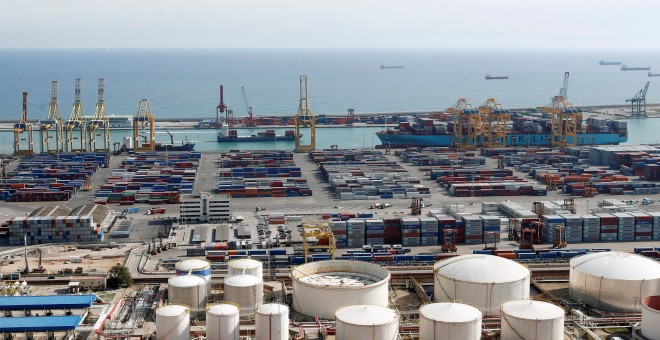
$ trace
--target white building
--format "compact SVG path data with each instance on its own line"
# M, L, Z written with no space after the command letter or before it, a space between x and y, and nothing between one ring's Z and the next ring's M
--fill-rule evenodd
M185 222L213 222L226 221L230 220L230 196L221 194L213 195L206 193L200 193L202 194L197 194L182 196L180 202L180 219Z

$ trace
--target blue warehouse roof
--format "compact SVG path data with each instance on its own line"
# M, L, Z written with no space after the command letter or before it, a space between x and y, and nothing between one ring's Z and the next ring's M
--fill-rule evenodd
M0 333L23 332L64 331L71 330L75 330L82 320L81 316L32 316L30 317L0 317Z
M95 294L89 294L87 295L66 295L44 296L14 296L0 297L0 310L51 309L79 309L91 307L96 298Z

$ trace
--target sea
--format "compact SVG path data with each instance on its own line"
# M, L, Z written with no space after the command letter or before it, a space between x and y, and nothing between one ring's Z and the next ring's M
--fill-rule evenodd
M39 119L46 116L52 80L59 81L59 102L62 118L68 118L74 101L74 78L82 78L82 100L85 117L93 115L96 101L98 77L105 80L105 102L108 114L134 115L142 98L150 99L152 113L158 118L188 118L213 119L219 100L219 85L224 85L225 103L238 116L246 116L249 105L256 115L294 114L298 111L300 75L308 75L308 97L315 114L346 114L348 107L358 112L417 112L442 110L453 105L459 97L467 98L475 107L493 97L507 109L546 106L562 86L565 72L569 72L568 100L577 106L620 105L633 96L650 80L647 103L660 103L660 89L646 71L621 71L619 66L600 66L599 60L621 61L629 66L651 67L652 73L660 72L660 50L551 50L413 49L49 49L0 49L0 121L19 120L22 109L22 92L28 92L28 119ZM371 147L379 143L374 133L382 128L318 128L317 147ZM216 143L214 130L173 130L177 139L189 139L198 143L197 150L254 149L291 149L294 143ZM629 144L654 143L660 123L659 119L629 120ZM486 75L509 76L509 80L484 80ZM2 132L0 136L9 143L6 147L11 148L12 133ZM118 142L128 132L115 131L111 137ZM167 133L157 134L157 140L168 141ZM249 130L241 130L241 134L257 133ZM381 66L404 66L400 68L381 68Z

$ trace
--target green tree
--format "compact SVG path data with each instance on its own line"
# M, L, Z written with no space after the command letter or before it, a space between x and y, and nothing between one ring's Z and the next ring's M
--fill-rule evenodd
M117 288L121 286L129 286L133 284L133 279L128 268L120 264L117 264L110 269L110 276L107 281L107 287L113 289Z

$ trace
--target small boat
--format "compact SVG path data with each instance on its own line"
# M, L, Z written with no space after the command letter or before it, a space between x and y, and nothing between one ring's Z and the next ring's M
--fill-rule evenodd
M650 69L650 67L630 67L624 64L621 68L622 71L639 71L637 70L645 71L643 70L649 71Z
M509 78L508 75L504 76L498 76L486 75L485 78L487 80L494 80L503 79L507 79Z
M622 63L623 62L617 61L609 61L601 60L599 63L599 65L621 65Z
M381 64L380 68L383 69L401 69L405 67L402 66L387 66L383 64Z
M660 76L660 73L656 73L648 72L648 77L655 77Z

